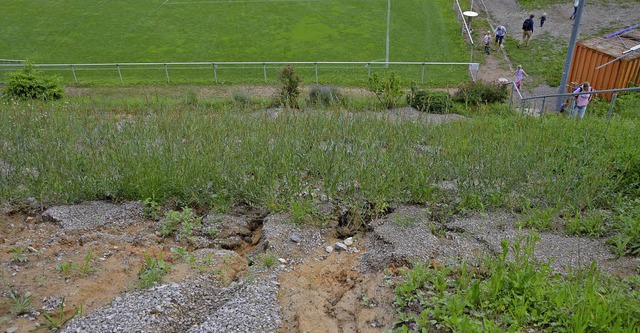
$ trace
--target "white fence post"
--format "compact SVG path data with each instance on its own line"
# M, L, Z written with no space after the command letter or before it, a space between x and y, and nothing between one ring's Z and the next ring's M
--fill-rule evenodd
M318 69L317 62L314 63L315 71L315 79L317 85L318 83Z
M266 65L267 64L263 63L263 68L264 78L264 82L267 83L267 76Z
M121 83L121 84L125 83L123 81L123 79L121 71L119 64L116 64L116 65L118 72Z
M166 64L164 64L165 72L167 80L167 83L170 83L170 81L168 69L168 65Z
M75 72L74 67L73 65L70 65L74 79L74 81L77 85L78 82L77 77Z
M212 63L213 68L214 72L214 79L215 83L218 83L217 74L217 65L214 63Z

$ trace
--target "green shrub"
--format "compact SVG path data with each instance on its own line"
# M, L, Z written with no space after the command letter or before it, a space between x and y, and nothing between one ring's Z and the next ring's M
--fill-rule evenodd
M447 92L441 91L426 91L418 90L414 87L412 87L411 92L406 97L408 104L420 111L439 114L449 113L453 105L453 101L451 97Z
M300 94L299 86L302 80L299 75L296 74L293 66L287 66L282 69L279 76L279 79L281 83L280 102L281 105L293 108L299 108L298 98Z
M251 96L247 92L239 91L238 92L234 92L232 98L234 106L235 106L242 109L246 109L250 107L253 103L253 100Z
M398 105L399 100L404 96L405 92L402 86L402 81L392 72L386 73L384 79L382 79L375 73L369 78L368 89L375 94L378 100L385 109L390 109Z
M460 86L458 92L454 95L453 100L456 102L475 105L498 103L504 102L508 97L508 91L505 85L489 83L480 81L466 83Z
M341 92L338 88L334 87L323 86L317 85L312 85L309 90L309 101L313 104L317 104L327 106L333 105L337 103L341 100L342 96Z
M3 91L4 99L29 100L57 100L63 98L63 88L61 78L57 76L51 77L44 76L34 68L32 64L28 64L19 71L13 72L7 74L8 78L7 83Z

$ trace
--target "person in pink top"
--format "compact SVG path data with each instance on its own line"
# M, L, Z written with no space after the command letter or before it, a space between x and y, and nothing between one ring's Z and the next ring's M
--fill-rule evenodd
M516 79L515 81L516 85L517 88L520 89L521 83L522 80L524 75L529 75L522 69L522 65L518 65L515 73Z
M577 87L573 92L574 94L575 104L570 116L572 119L578 115L580 121L584 116L587 106L592 99L595 94L579 94L585 92L593 92L596 90L592 87L591 87L589 82L584 82L583 85Z

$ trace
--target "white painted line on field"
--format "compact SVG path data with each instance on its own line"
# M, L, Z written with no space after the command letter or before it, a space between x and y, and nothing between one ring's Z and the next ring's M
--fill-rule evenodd
M391 0L388 0L387 17L386 37L386 60L387 64L389 62L389 58L390 36L390 25L391 5Z

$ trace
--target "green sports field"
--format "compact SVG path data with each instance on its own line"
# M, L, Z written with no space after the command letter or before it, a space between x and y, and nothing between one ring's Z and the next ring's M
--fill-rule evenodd
M455 18L451 0L175 0L0 0L0 11L3 17L3 32L0 36L0 58L29 60L34 63L62 63L66 64L152 62L322 62L326 61L347 62L370 61L415 62L464 62L468 60L468 50L461 37L459 24Z

